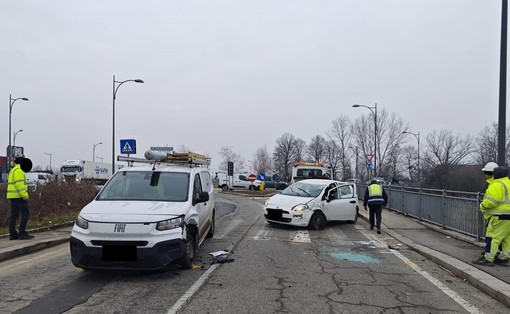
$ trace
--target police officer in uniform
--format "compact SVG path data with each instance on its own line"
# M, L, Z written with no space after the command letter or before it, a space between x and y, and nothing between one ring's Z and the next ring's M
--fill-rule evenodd
M383 185L378 184L376 179L372 179L370 184L367 188L365 192L363 205L365 210L367 210L367 204L369 208L369 212L370 230L373 230L375 225L378 234L382 234L381 233L382 207L387 204L387 195L382 186Z

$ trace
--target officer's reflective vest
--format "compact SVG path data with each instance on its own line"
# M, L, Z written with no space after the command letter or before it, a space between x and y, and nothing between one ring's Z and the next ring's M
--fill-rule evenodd
M506 177L502 178L494 179L487 189L484 199L480 205L480 209L484 215L488 214L493 215L510 215L510 202L509 195L508 191L510 186L510 180Z
M368 188L368 204L378 205L382 205L385 201L383 197L383 190L381 185L377 184L371 184Z
M7 199L23 198L28 197L28 192L26 182L26 177L25 173L21 169L19 164L16 164L12 169L9 174L8 178L7 195Z

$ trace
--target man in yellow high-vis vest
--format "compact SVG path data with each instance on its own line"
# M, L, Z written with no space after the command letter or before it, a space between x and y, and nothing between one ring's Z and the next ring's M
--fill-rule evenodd
M375 225L378 234L381 234L382 211L382 207L386 205L388 200L387 195L382 186L383 185L378 184L377 180L372 179L370 183L365 192L363 205L366 211L368 205L370 211L369 212L370 230L373 230Z
M7 198L11 203L11 213L9 225L10 240L15 240L17 239L24 240L33 238L33 236L28 234L26 231L29 215L28 200L29 196L28 191L28 187L26 183L26 177L25 173L21 168L21 164L23 160L23 157L17 157L14 161L14 166L11 170L8 177ZM17 220L21 213L19 228L19 233L16 229Z
M510 255L510 199L509 195L510 191L510 182L508 178L508 169L503 167L496 167L493 171L493 180L487 189L483 200L480 205L480 209L487 221L486 239L490 239L487 245L491 249L477 260L472 261L475 265L494 266L494 263L504 265L508 264L508 259ZM500 245L502 250L499 253Z

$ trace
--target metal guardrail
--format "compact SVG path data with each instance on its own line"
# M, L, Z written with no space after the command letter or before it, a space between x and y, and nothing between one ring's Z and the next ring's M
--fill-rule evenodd
M441 227L450 230L474 237L478 241L484 240L485 230L485 222L482 214L479 209L479 205L483 197L483 193L479 193L456 191L396 186L384 186L386 192L388 196L387 208L418 219ZM359 199L363 199L367 185L357 185L357 191Z

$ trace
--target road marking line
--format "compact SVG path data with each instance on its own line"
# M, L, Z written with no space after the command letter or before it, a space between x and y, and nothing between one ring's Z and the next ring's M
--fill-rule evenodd
M483 313L482 311L464 299L455 292L438 280L423 270L413 262L408 259L399 252L395 250L390 250L393 254L403 261L406 265L410 266L416 272L421 275L434 285L441 290L453 300L463 307L466 310L470 313Z
M198 290L219 266L219 264L213 264L183 295L168 311L167 314L172 314L176 313L182 309L184 305L188 302L189 298L190 300Z
M388 243L378 236L374 235L372 232L360 230L360 232L374 243L375 246L379 248L384 248L394 255L400 259L407 265L434 285L442 291L457 303L470 313L476 314L483 313L482 311L464 299L455 292L438 280L428 273L422 270L420 267L396 250L388 248ZM386 251L380 253L388 253Z
M238 226L242 221L242 219L234 219L230 224L230 225L226 227L223 234L218 236L216 239L222 239L230 232Z

